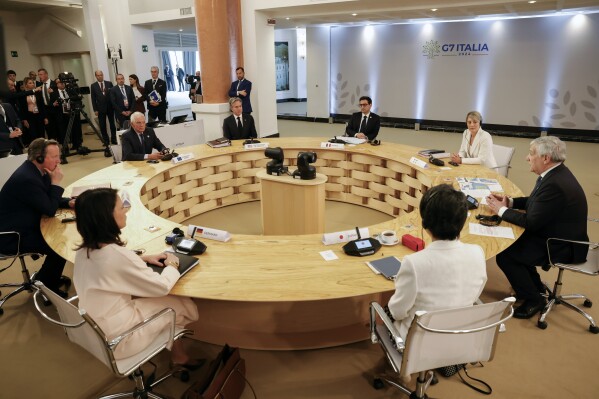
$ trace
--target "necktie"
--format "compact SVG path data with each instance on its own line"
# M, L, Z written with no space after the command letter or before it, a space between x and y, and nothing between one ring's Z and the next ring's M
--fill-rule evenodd
M100 87L103 94L104 92L104 86L103 82L100 82Z
M367 117L365 114L360 125L359 132L362 133L364 132L367 121Z
M123 97L126 98L126 94L125 91L124 86L120 86L122 93Z
M47 83L43 83L43 93L45 105L48 105L50 101L48 92Z
M237 120L237 125L238 131L241 135L243 129L242 122L241 123L241 119L238 115Z
M156 80L153 80L152 86L154 90L155 88Z
M67 97L65 91L66 90L61 90L62 96L65 100Z
M145 142L143 133L139 135L143 151L145 152Z

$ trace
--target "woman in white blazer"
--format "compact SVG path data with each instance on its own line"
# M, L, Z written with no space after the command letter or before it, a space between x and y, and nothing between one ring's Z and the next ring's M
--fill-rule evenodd
M481 114L476 111L472 111L467 114L466 120L467 128L463 133L461 146L458 154L452 154L452 161L459 164L481 164L489 168L495 168L497 164L493 154L493 143L492 136L481 128L482 118Z
M420 211L423 229L431 236L432 241L424 250L405 256L395 282L395 292L388 303L388 307L401 337L405 338L416 311L431 311L472 305L480 295L487 280L485 256L481 246L462 243L458 238L467 217L467 204L464 194L455 190L449 185L443 184L432 188L425 193L420 203Z
M105 188L87 190L77 198L75 205L77 228L82 238L82 243L76 251L73 281L79 297L79 307L86 310L102 329L109 339L116 337L150 316L166 308L172 308L176 314L176 326L182 327L198 319L198 311L191 298L167 295L180 277L178 269L178 258L172 254L162 254L139 256L125 247L125 243L120 238L121 229L126 226L126 210L116 190ZM128 336L115 348L115 358L120 359L134 355L149 345L162 330L167 327L168 319L150 324ZM191 362L183 346L182 340L176 340L171 349L171 362L193 369L198 365ZM147 266L146 262L165 267L162 273L155 272Z

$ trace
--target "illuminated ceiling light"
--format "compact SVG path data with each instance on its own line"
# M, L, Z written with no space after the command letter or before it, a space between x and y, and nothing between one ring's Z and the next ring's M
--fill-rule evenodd
M431 9L431 11L435 12L439 9L436 8L432 8L434 9Z
M350 14L353 16L357 16L359 14L355 13Z
M179 32L183 32L183 29L181 28L180 27Z
M530 4L534 4L538 1L534 0L531 0L527 2Z
M290 20L290 17L287 17L284 19L289 20Z

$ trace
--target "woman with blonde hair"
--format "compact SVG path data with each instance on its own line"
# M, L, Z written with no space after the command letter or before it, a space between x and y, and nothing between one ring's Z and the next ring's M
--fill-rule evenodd
M453 162L460 164L481 164L489 168L496 168L497 164L493 154L493 143L492 136L481 128L482 116L478 111L470 111L466 117L466 122L467 128L463 133L462 141L460 149L458 153L451 156Z

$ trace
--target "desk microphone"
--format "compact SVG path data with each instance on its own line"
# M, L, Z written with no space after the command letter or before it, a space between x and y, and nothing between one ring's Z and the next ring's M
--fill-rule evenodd
M243 145L249 144L260 143L260 141L259 140L255 140L253 137L249 137L251 138L246 140L243 142Z
M337 136L334 136L333 138L328 141L331 143L345 144L345 141L342 140L337 138Z

